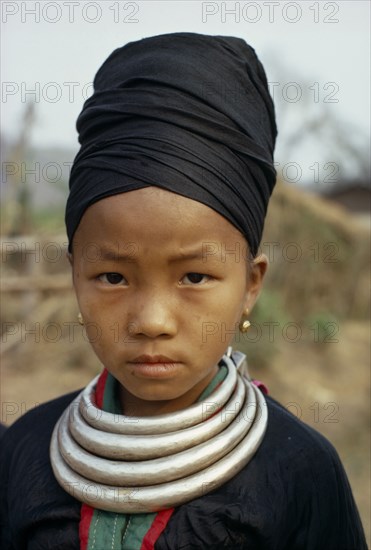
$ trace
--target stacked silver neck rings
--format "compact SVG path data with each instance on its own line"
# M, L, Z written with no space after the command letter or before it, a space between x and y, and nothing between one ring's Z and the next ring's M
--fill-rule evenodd
M236 475L251 459L257 450L264 436L267 424L267 408L263 394L239 370L244 364L245 354L228 349L222 360L228 369L228 374L220 386L207 398L177 412L151 417L133 417L108 413L95 406L94 394L98 376L89 383L64 412L53 431L50 448L50 458L55 477L61 486L76 499L98 509L119 513L148 513L178 506L214 490Z

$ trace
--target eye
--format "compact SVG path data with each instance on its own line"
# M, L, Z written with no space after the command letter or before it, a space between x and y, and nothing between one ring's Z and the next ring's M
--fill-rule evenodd
M98 279L103 282L112 285L118 285L124 281L124 277L120 274L115 272L110 272L108 273L104 273L98 276Z
M187 273L183 279L183 280L187 278L193 284L197 284L201 282L203 280L202 279L206 278L207 279L203 282L206 282L206 280L210 279L210 276L205 274L194 272L189 272L191 273Z

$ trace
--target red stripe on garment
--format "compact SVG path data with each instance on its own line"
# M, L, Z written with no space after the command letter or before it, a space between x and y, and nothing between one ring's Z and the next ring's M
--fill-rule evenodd
M81 507L81 513L79 527L80 550L86 550L88 545L89 533L90 526L95 509L84 503Z
M89 537L89 531L91 523L95 510L94 508L84 503L81 505L79 528L80 550L87 550ZM102 410L104 390L108 373L108 372L105 368L101 374L98 380L95 393L96 406Z
M153 521L150 528L144 537L141 545L140 550L154 550L154 544L158 539L165 528L172 515L174 511L174 508L171 508L158 512Z
M101 374L98 380L96 387L95 396L96 406L101 409L103 408L103 402L104 390L108 374L108 373L107 369L104 369Z
M261 381L256 379L252 379L251 382L261 390L263 394L267 395L269 392L268 387Z

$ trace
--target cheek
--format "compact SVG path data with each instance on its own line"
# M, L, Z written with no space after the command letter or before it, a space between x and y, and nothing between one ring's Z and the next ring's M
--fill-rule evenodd
M80 311L84 320L84 328L86 335L85 337L90 343L98 357L102 360L101 354L103 350L112 348L118 341L117 329L115 331L115 315L112 315L112 309L98 296L92 291L89 283L83 283L79 280L75 286L75 291Z
M214 315L210 315L208 319L203 321L200 330L195 337L200 343L200 349L211 355L219 356L230 343L234 336L238 333L240 320L242 315L243 307L238 301L233 307L223 307L219 308L218 312L214 312Z
M233 324L240 320L244 308L244 304L246 296L246 279L240 277L235 280L234 284L231 284L225 293L223 297L220 298L218 306L218 310L222 319L229 325Z
M126 346L118 332L110 323L106 324L96 322L92 322L86 326L86 338L89 342L95 354L103 365L112 372L114 373L118 355L122 352L123 346Z

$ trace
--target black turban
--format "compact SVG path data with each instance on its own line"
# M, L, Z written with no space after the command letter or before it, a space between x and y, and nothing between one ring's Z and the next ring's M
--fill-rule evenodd
M253 49L243 39L227 36L215 36L186 32L177 32L144 38L116 49L103 64L95 76L93 95L87 99L77 120L77 127L81 147L74 160L70 177L70 188L65 217L70 249L73 236L84 212L91 204L105 197L148 186L157 186L198 201L210 207L225 217L245 236L253 255L257 255L268 203L276 178L273 162L273 153L277 132L273 102L269 94L265 72Z

